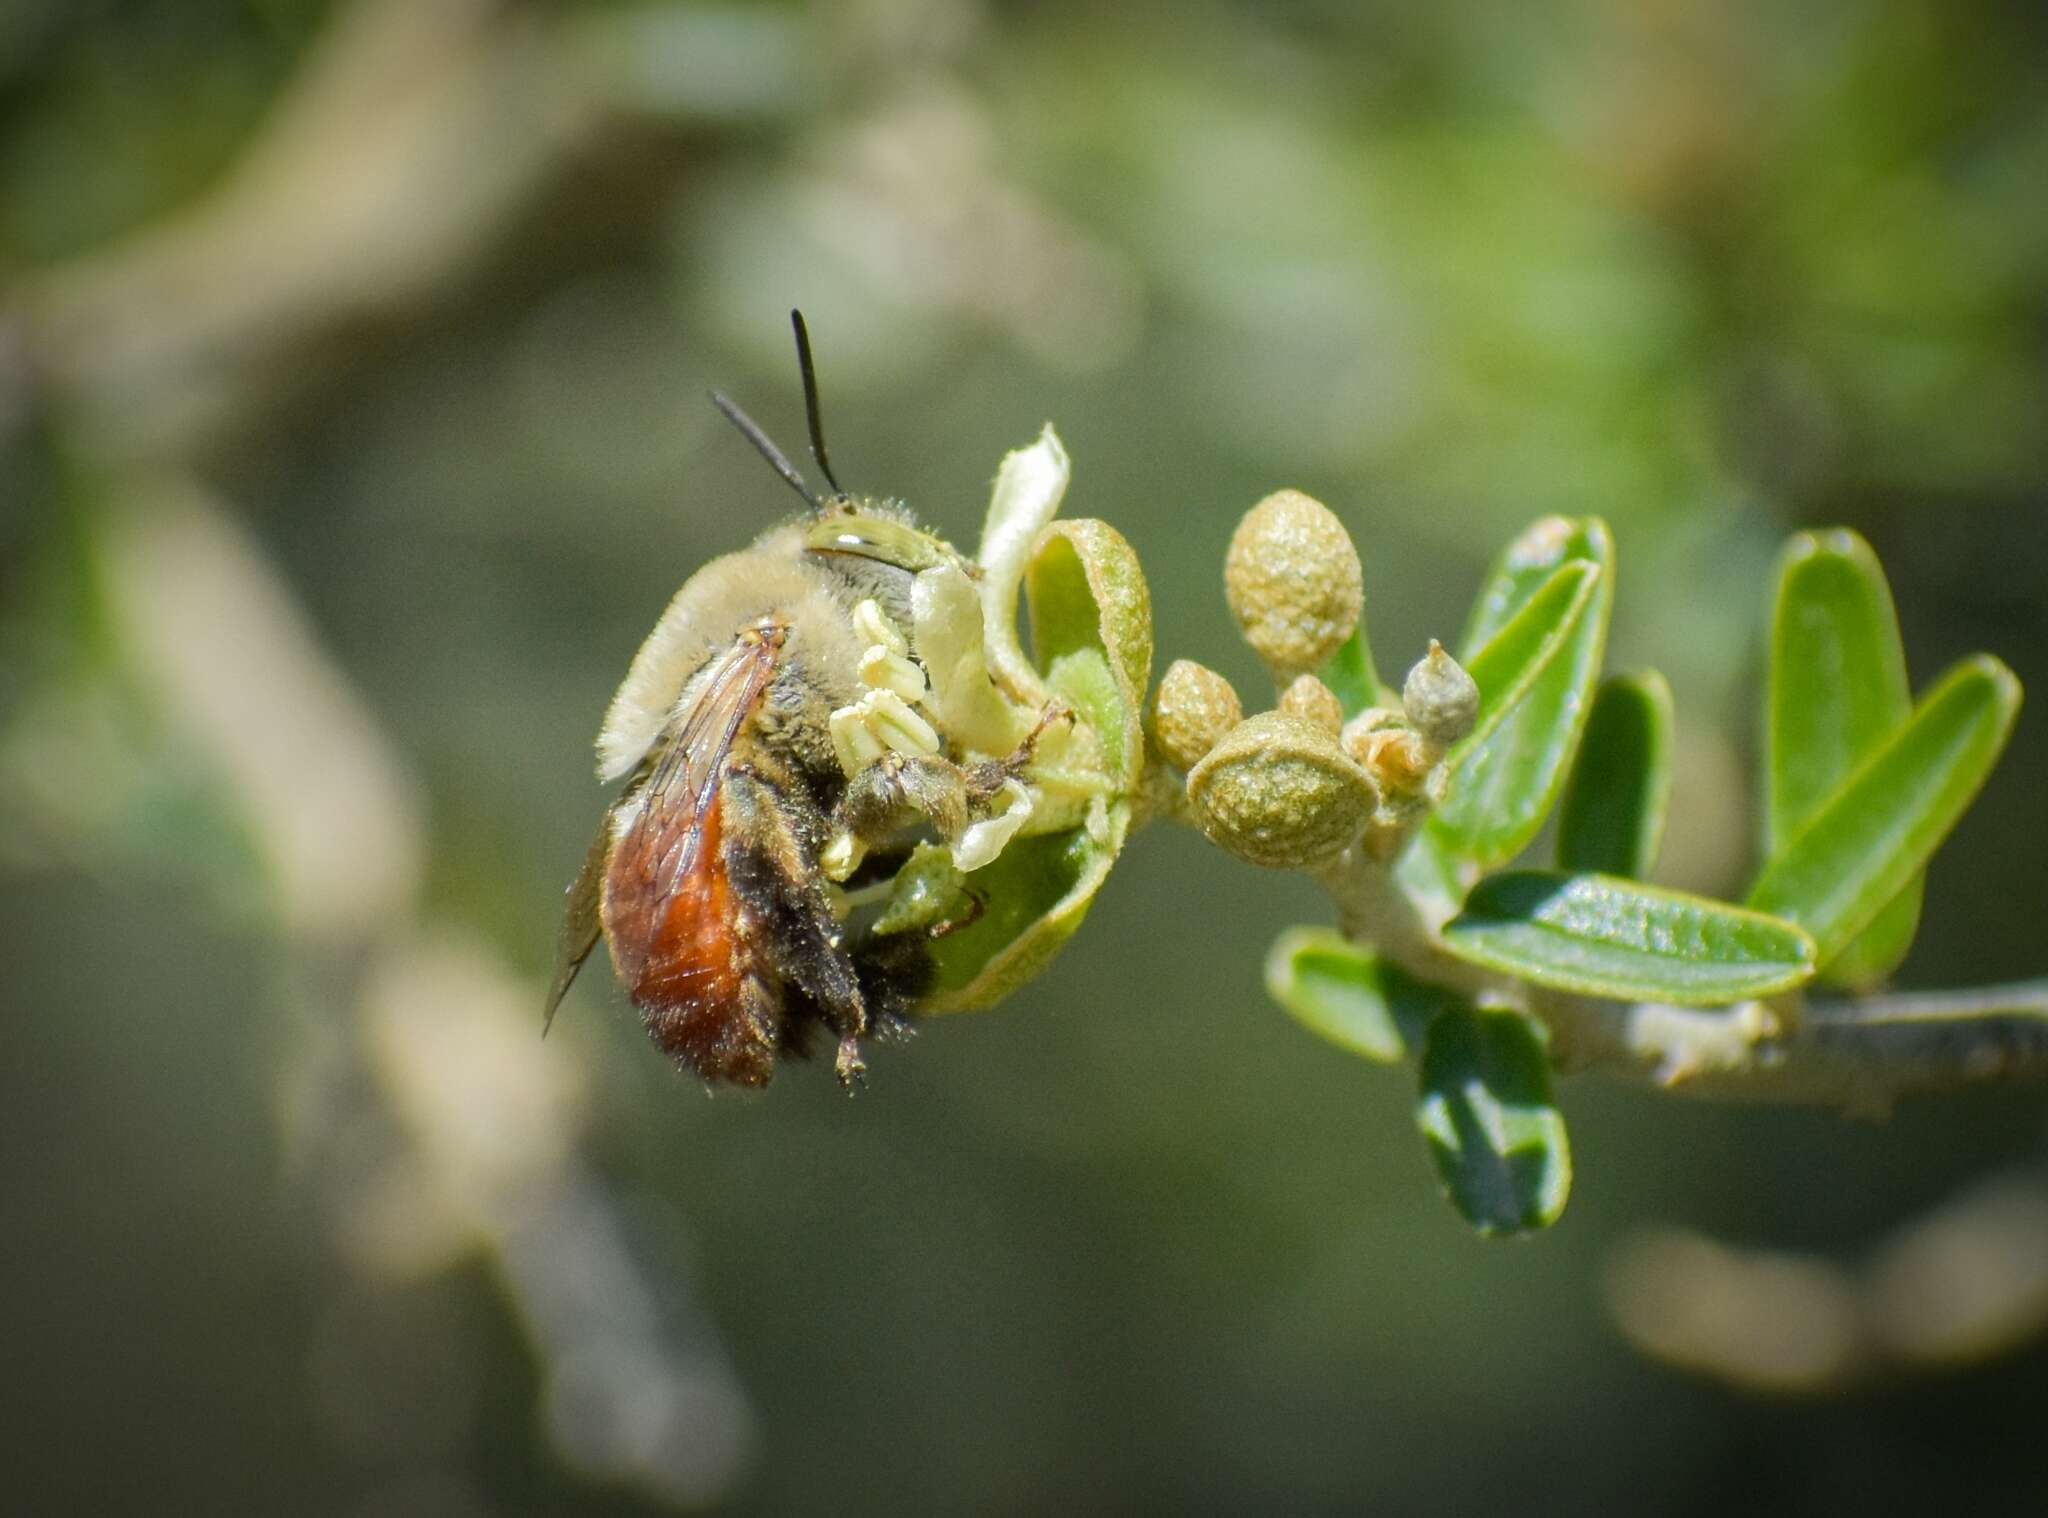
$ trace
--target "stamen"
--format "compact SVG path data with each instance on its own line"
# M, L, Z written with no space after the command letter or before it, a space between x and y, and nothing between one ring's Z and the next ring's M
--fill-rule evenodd
M903 698L891 690L871 690L860 705L868 711L868 720L875 735L888 747L907 756L919 757L937 754L941 746L936 732Z
M866 847L851 831L841 830L831 840L820 854L820 867L827 879L836 882L845 881L858 867L866 854Z
M870 725L869 714L865 701L861 704L837 709L830 714L828 725L835 752L844 771L850 779L885 752L881 741Z
M910 646L903 634L882 610L875 599L861 601L854 611L852 621L855 632L866 643L881 646L891 653L901 656L910 653Z
M869 647L859 663L859 673L864 683L873 688L890 690L908 702L922 702L930 690L923 669L909 658L878 643Z

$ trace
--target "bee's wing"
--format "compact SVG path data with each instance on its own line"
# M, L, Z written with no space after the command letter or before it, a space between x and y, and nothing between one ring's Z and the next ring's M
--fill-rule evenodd
M704 674L688 706L673 722L648 781L638 794L640 807L628 834L618 845L638 855L643 880L664 895L696 867L704 817L715 797L725 759L741 726L765 690L777 663L778 644L757 636L744 635Z
M612 811L608 809L576 878L568 891L564 917L558 936L555 975L546 1001L543 1032L544 1038L560 1004L601 935L600 907L603 879L612 841Z
M714 799L723 763L744 720L764 691L776 663L776 644L757 636L743 636L698 679L690 703L675 717L657 747L658 757L607 813L572 886L558 940L556 973L547 999L544 1031L602 933L601 904L605 877L614 849L614 817L621 806L638 802L634 822L615 846L637 860L643 881L665 895L696 866L703 816Z

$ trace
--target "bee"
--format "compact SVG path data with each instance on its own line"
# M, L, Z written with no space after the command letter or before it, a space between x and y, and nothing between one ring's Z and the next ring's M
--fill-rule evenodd
M926 677L900 631L911 624L911 583L918 571L949 562L978 573L899 505L842 490L827 460L809 340L801 315L792 311L813 458L831 493L819 495L757 425L720 393L712 401L807 504L806 515L705 566L678 591L638 654L605 717L598 740L600 778L623 781L571 890L546 1014L549 1022L600 936L654 1043L707 1082L761 1087L785 1056L804 1054L820 1030L836 1041L836 1074L850 1087L863 1072L862 1041L903 1032L931 973L930 938L959 921L885 934L856 925L851 903L905 859L904 837L920 826L952 837L1012 792L1023 752L1006 761L958 765L916 704Z

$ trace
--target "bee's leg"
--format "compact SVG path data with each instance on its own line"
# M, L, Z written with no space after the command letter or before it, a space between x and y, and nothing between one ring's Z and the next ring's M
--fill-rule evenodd
M966 824L968 813L967 770L939 756L905 756L891 753L865 767L849 783L834 813L834 822L866 843L883 840L924 818L941 834L950 837Z
M842 927L831 909L815 864L817 843L828 825L808 796L745 765L733 765L726 774L723 797L729 834L728 877L746 909L747 932L755 939L758 957L775 976L797 988L840 1041L836 1064L841 1081L850 1084L862 1069L857 1042L870 1031L867 1007L853 963L842 945Z
M729 1023L720 1035L716 1064L721 1078L746 1086L761 1087L767 1085L772 1074L783 1020L771 989L756 976L748 975L740 982L739 999L744 1019Z
M870 848L887 843L905 830L929 823L942 838L954 839L969 820L968 770L940 756L908 756L890 752L865 766L849 782L832 814L829 840L820 858L826 878L843 882L856 871Z
M952 847L961 870L971 871L991 862L1029 817L1033 803L1017 774L1036 735L1010 759L963 766L938 756L886 755L870 763L850 781L833 815L834 831L820 859L824 874L835 882L849 879L869 845L925 821Z
M927 937L934 939L941 938L971 926L980 920L987 910L988 898L978 890L966 889L964 893L970 905L964 915L935 923L926 929Z
M1002 758L979 763L965 769L965 783L970 803L983 808L990 807L1008 780L1019 777L1035 756L1041 736L1056 723L1072 724L1075 720L1074 710L1063 701L1056 698L1047 702L1033 726L1010 753Z
M836 829L866 843L887 839L904 828L928 821L943 839L955 841L972 822L1008 807L1014 793L1008 788L1029 756L1040 726L1011 757L964 766L940 757L907 757L891 754L871 764L852 780L832 816Z

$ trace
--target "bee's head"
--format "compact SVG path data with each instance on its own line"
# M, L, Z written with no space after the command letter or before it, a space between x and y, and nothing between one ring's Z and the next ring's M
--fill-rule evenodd
M820 496L759 426L724 394L713 391L712 401L811 508L814 519L802 527L804 552L817 556L847 580L865 589L880 583L889 593L884 600L907 604L909 577L947 562L961 562L946 543L920 529L908 509L898 502L853 494L841 487L830 467L823 434L815 370L807 329L800 311L791 311L804 394L811 452L832 493Z

